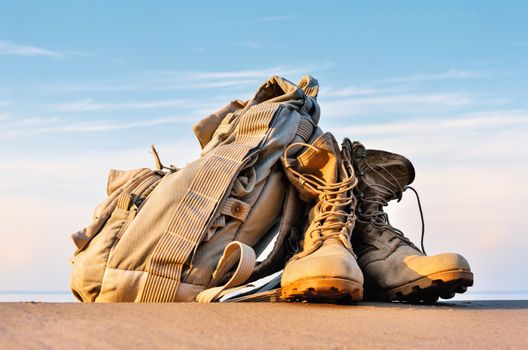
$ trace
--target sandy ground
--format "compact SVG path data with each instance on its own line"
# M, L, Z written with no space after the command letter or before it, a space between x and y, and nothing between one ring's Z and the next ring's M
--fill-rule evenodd
M0 303L0 349L37 348L99 349L116 348L122 349L153 348L191 349L336 349L346 348L435 349L528 349L528 301L460 301L432 306L416 306L400 304L363 303L358 305L337 305L294 303L253 303L211 304L184 303L168 304L91 304L69 303Z

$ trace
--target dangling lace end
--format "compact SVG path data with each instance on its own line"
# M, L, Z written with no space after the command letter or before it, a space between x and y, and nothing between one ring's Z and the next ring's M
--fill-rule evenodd
M403 190L411 189L414 193L416 197L420 215L422 225L421 238L421 249L423 254L427 255L427 254L424 247L425 224L424 219L423 212L420 200L418 193L413 187L409 186L405 186Z

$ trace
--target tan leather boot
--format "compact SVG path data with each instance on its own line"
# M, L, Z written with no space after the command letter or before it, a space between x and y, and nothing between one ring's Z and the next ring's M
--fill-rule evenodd
M282 291L282 298L289 300L301 300L335 302L342 300L361 301L363 294L363 276L355 258L350 241L355 222L354 209L356 202L352 191L357 182L351 163L350 148L340 151L334 137L329 133L325 133L310 144L301 144L308 148L295 158L288 158L286 150L283 162L287 175L303 200L307 202L309 210L301 251L292 257L284 268L281 281ZM300 146L295 144L291 147Z
M414 179L415 173L414 168L410 161L403 156L379 150L367 150L360 142L355 142L351 145L353 152L353 163L359 182L354 192L358 200L357 213L357 221L352 240L359 264L365 277L365 298L373 300L419 302L435 302L440 297L446 299L452 298L457 293L464 293L473 283L473 275L465 258L456 253L445 253L432 256L425 255L423 247L423 229L422 233L422 252L398 229L389 224L388 215L383 210L390 200L400 200L403 192ZM345 142L351 144L347 138Z

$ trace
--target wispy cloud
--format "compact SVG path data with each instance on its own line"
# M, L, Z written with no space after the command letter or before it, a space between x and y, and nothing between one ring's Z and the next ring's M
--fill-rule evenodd
M156 118L119 120L118 119L87 121L72 121L71 119L54 117L48 118L37 117L13 119L7 120L5 125L0 128L0 140L8 140L19 139L31 135L61 133L80 133L107 132L132 129L153 127L163 125L167 125L185 123L189 124L197 121L196 112L189 112L176 115L170 115ZM208 113L201 113L200 117Z
M290 76L317 72L332 66L331 62L304 66L277 66L261 69L253 69L233 71L212 71L208 72L196 71L158 71L144 72L128 79L90 82L73 85L59 86L58 90L77 91L151 91L174 90L205 89L213 89L228 88L235 89L246 88L249 86L254 86L273 75Z
M422 134L449 132L456 130L498 130L498 128L515 127L528 127L528 112L514 111L498 111L496 112L490 112L474 113L462 115L456 118L438 119L418 119L401 121L389 123L378 123L360 124L349 128L345 128L344 132L351 132L365 136L370 135L382 136L385 135L394 135L411 132L414 134Z
M259 21L268 22L286 21L296 19L299 17L295 15L279 15L277 16L271 16L263 17L259 18Z
M39 186L39 182L25 183L16 181L17 177L26 174L30 177L36 173L40 176L60 178L59 183L81 181L97 179L99 180L90 191L100 189L105 180L108 169L115 167L126 169L133 169L139 166L147 166L154 165L150 147L140 147L134 143L129 143L124 147L115 147L111 149L88 149L81 152L69 148L63 150L60 156L49 154L45 156L34 154L27 154L22 158L15 154L6 154L4 158L5 162L2 174L15 180L13 183L5 182L0 182L0 199L10 187L17 187L21 190L28 186ZM200 145L191 134L186 137L180 138L169 143L159 143L154 139L156 147L160 154L162 160L170 161L177 165L182 165L195 159L200 156ZM82 154L82 162L78 162L80 154ZM46 191L41 186L40 191ZM173 159L165 159L169 156Z
M35 117L31 117L27 118L20 118L11 122L9 126L10 127L40 127L58 123L62 120L61 119L56 117L51 118Z
M11 117L9 113L5 112L0 110L0 121L4 121L10 119ZM11 105L11 103L7 101L0 101L0 108L5 108Z
M56 117L47 118L34 116L30 117L13 116L7 113L0 113L0 120L2 124L0 128L0 141L11 140L19 138L34 133L38 129L50 127L57 125L64 121Z
M255 79L268 78L272 75L285 75L296 74L310 70L321 69L328 67L327 63L322 65L318 65L298 67L282 66L277 66L261 69L233 71L207 72L165 72L161 72L161 74L168 74L174 77L180 77L190 81L227 79Z
M6 113L0 113L0 120L2 124L0 131L0 140L14 140L38 134L107 132L130 129L143 128L182 123L190 124L205 116L210 114L222 107L229 99L218 95L204 101L200 99L181 99L127 102L100 102L90 99L79 100L74 102L51 105L47 112L54 111L56 116L36 117L25 117L19 116L13 117ZM112 112L122 110L151 110L150 109L168 110L172 112L159 115L160 111L156 112L158 116L147 115L143 112L133 117L125 118L110 114L105 114L103 119L98 113L105 112ZM92 112L89 120L82 115L73 116L72 113Z
M468 168L493 165L498 171L502 166L519 167L526 168L526 164L521 164L518 159L528 159L528 140L525 136L528 132L528 110L497 110L466 113L446 118L418 118L393 122L358 123L335 127L335 134L339 138L344 136L362 141L367 147L377 149L385 149L401 153L417 161L419 165L441 167L446 164Z
M319 102L327 117L342 117L360 115L365 115L379 113L387 113L394 114L403 112L407 113L426 112L430 113L432 108L445 108L465 106L472 103L472 98L463 94L416 94L410 93L406 94L397 94L378 96L356 97L332 99L328 99L322 94Z
M184 123L185 124L190 124L197 121L201 117L210 113L213 109L207 110L203 106L204 110L199 115L197 111L182 112L176 115L168 115L154 118L130 119L114 118L85 121L87 120L75 121L75 119L64 117L50 117L8 118L3 121L0 113L0 120L3 124L0 128L0 141L8 141L26 138L34 135L80 133L107 132L126 130Z
M265 47L265 45L260 42L256 41L248 40L250 41L234 42L231 45L235 46L244 47L252 49L261 48Z
M395 91L391 89L382 89L369 87L353 86L347 86L347 87L335 89L336 88L330 88L324 87L320 89L319 95L324 97L324 98L345 97L359 96L379 94Z
M190 116L171 116L141 121L104 122L100 121L96 122L79 122L35 129L35 133L58 133L81 132L99 132L121 130L155 126L179 123L185 123L194 122L197 118Z
M87 91L161 91L199 89L234 88L238 88L245 87L252 84L255 81L251 79L229 79L210 81L190 81L173 77L153 77L125 79L125 80L102 81L82 83L73 85L58 85L56 89L70 92Z
M98 111L134 110L149 109L172 108L180 108L185 105L186 101L184 100L163 100L159 101L137 102L106 103L97 102L91 99L85 99L74 102L58 104L53 106L53 110L64 112L75 112Z
M469 71L465 70L459 70L453 69L445 72L439 73L419 73L408 76L398 77L381 80L380 82L387 83L395 83L418 82L440 80L465 79L472 78L477 78L481 77L486 76L486 73L482 72Z
M26 56L31 57L36 56L51 57L60 58L65 56L65 54L61 52L34 46L24 45L19 44L6 41L0 41L0 55L7 55Z

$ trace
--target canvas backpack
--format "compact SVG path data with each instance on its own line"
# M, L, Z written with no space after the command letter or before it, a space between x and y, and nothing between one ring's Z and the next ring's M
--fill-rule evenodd
M130 302L215 301L224 294L226 289L260 278L282 269L285 262L295 251L297 228L304 213L301 202L282 171L279 159L289 144L308 141L317 130L320 112L317 101L318 83L313 77L305 76L297 85L275 75L260 87L253 98L245 102L236 100L192 126L202 148L201 157L182 168L164 167L155 152L157 169L142 168L130 171L110 171L107 189L108 196L95 210L92 224L71 235L77 248L72 259L71 288L77 299L86 302ZM255 256L261 253L273 238L277 238L274 247L264 262L256 263Z

